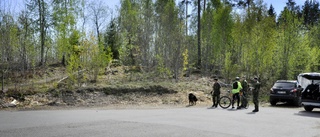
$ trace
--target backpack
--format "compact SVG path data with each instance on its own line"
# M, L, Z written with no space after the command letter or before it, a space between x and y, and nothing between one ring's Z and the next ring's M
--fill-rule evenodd
M237 89L238 87L238 82L237 81L233 83L232 87L233 89Z

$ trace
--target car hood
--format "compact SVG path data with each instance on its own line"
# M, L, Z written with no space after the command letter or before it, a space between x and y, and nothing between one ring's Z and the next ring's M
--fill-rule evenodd
M319 84L320 82L320 73L313 72L311 73L303 73L299 74L297 78L298 82L298 86L299 84L304 90L308 85L312 84L312 82L315 84Z

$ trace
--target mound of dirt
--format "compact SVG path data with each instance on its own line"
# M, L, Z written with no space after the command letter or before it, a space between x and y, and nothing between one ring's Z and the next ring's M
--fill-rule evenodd
M176 91L159 85L153 85L153 86L133 88L119 87L120 88L109 87L105 87L101 88L97 87L92 87L80 88L72 90L60 89L52 89L45 93L40 93L32 95L27 95L22 98L24 99L16 100L15 105L7 106L8 103L12 102L12 98L11 99L3 98L8 101L3 101L2 108L13 107L20 109L36 109L57 107L61 108L62 107L112 107L116 106L120 107L131 106L141 106L156 107L165 105L172 106L186 106L188 103L188 99L187 97L188 93ZM210 97L206 93L199 91L201 92L194 92L199 100L198 104L206 104L210 101Z
M175 79L163 79L153 74L149 74L145 73L128 71L129 69L121 66L112 68L112 73L104 73L99 76L97 82L93 83L88 82L84 83L80 86L76 85L71 89L66 87L61 80L67 80L65 68L49 68L51 75L37 76L37 79L30 79L25 81L32 81L32 83L25 84L19 88L11 87L13 88L0 93L0 106L3 110L5 108L26 109L63 108L92 107L113 107L142 106L152 107L165 106L184 106L188 105L188 94L192 92L194 94L198 97L197 105L211 105L211 97L208 93L211 91L212 83L209 78L191 75L187 78L180 79L178 83Z

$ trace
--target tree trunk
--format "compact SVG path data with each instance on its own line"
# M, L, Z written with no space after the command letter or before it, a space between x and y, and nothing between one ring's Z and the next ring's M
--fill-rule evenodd
M201 22L200 24L201 20L200 14L201 8L201 7L200 1L202 0L198 0L198 35L197 33L198 37L198 62L197 66L200 70L201 66Z
M45 23L44 8L44 1L42 0L38 0L39 12L40 29L40 37L41 45L40 66L44 65L44 54L45 38Z
M95 19L96 31L98 39L98 44L102 43L101 42L100 33L99 28L100 30L98 20L98 18L96 14Z
M1 73L2 71L2 93L4 90L4 71L2 69Z
M203 9L204 7L203 11L205 12L206 8L206 0L204 0L204 4Z
M188 36L188 0L186 0L185 4L186 2L186 36Z

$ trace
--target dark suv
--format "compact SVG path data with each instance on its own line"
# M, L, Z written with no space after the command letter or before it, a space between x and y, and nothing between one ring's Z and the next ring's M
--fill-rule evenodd
M269 100L271 105L274 106L278 103L276 102L287 102L292 103L296 106L300 107L301 105L301 88L298 87L298 84L296 80L279 80L275 82L273 86L270 90L270 96Z
M316 73L314 72L312 73L302 73L298 75L298 79L299 85L303 88L301 96L302 104L303 105L305 110L307 111L311 111L315 108L320 108L320 92L319 88L320 84L320 73Z

